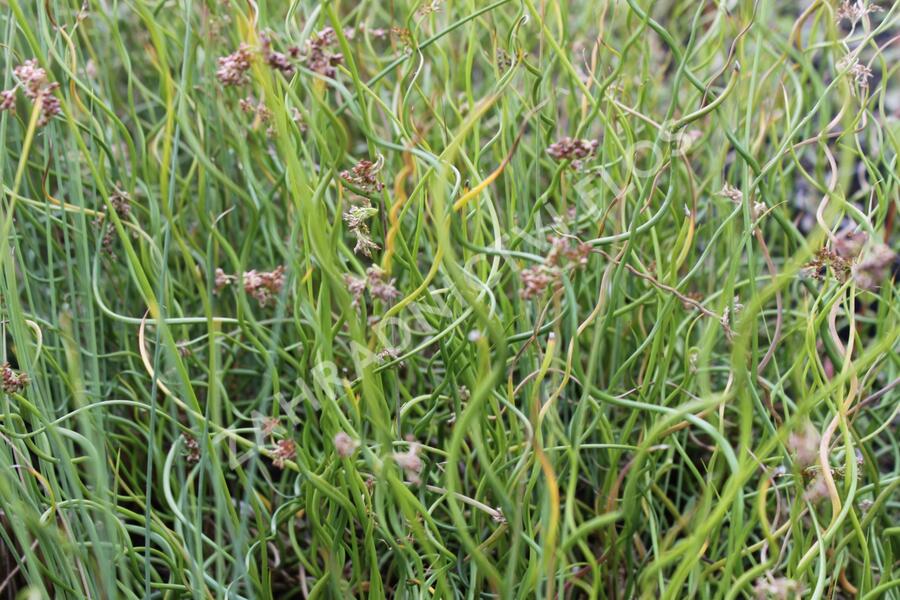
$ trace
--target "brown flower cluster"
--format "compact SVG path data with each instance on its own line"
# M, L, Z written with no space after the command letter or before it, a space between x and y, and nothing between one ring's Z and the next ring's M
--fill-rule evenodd
M410 441L407 452L396 452L392 455L395 462L404 472L407 480L411 483L416 484L421 484L421 478L420 476L425 464L419 456L420 445L414 441Z
M854 27L862 18L868 14L880 12L883 10L879 5L873 4L865 0L844 0L835 13L835 20L838 24L844 20L849 20Z
M373 265L367 269L365 279L354 276L350 274L345 274L345 281L349 291L353 297L353 305L358 306L365 291L368 290L371 297L384 302L391 302L401 295L394 285L395 279L392 278L388 279L387 274L380 267Z
M558 161L569 160L580 160L594 154L599 144L598 140L574 139L570 137L565 137L547 147L547 153L554 159Z
M806 273L817 279L824 279L830 270L838 281L844 282L852 277L857 287L866 290L873 290L888 275L896 257L896 253L884 244L877 243L866 248L869 237L864 233L847 230L838 234L831 247L818 250L813 260L805 266Z
M839 281L845 281L849 275L851 267L851 262L847 259L842 257L835 252L827 248L821 248L816 253L813 259L805 266L805 270L809 276L820 280L825 279L828 274L830 268Z
M341 53L332 51L332 47L337 43L338 37L334 29L329 26L322 30L312 34L306 43L305 49L295 45L288 47L286 52L277 51L274 46L274 36L269 30L259 34L259 48L255 49L245 43L241 43L236 51L229 55L218 58L216 76L223 86L242 86L249 82L249 70L257 53L267 66L289 78L297 71L296 63L303 62L307 68L326 77L333 78L336 74L336 67L343 63L344 58ZM344 29L346 38L351 39L355 33L355 29Z
M227 286L236 280L236 277L232 275L228 275L222 268L216 268L215 273L215 293L218 294Z
M286 461L294 459L296 456L296 443L290 439L283 439L276 442L273 452L273 465L279 469L283 469Z
M336 67L343 63L344 58L341 53L332 52L331 48L337 41L337 35L333 28L327 27L312 35L306 44L306 52L303 60L309 69L326 77L333 78L336 74Z
M253 58L252 49L247 43L241 43L237 50L231 54L218 59L218 67L216 72L216 76L223 86L240 86L249 82L248 72L250 68Z
M412 33L409 29L397 26L393 26L390 30L391 35L395 37L400 44L408 48L412 48L414 44Z
M721 191L717 193L719 196L727 198L733 203L737 205L741 205L743 198L743 193L737 188L726 182Z
M520 274L522 288L519 293L524 300L540 296L551 284L555 286L561 284L561 276L564 270L568 269L575 270L586 266L592 250L589 244L581 243L573 244L572 239L568 237L550 235L547 240L551 243L551 248L543 263L523 270Z
M869 81L873 74L871 68L860 62L854 55L847 55L836 63L837 70L842 72L846 71L848 75L852 76L856 86L865 91L869 86Z
M254 115L259 121L264 123L269 121L273 115L263 101L257 101L251 96L239 100L239 106L242 112L249 115Z
M354 439L348 434L342 431L336 434L333 441L336 450L339 457L343 458L347 458L353 455L360 445L360 442Z
M381 247L373 241L370 236L370 232L367 221L378 213L377 209L373 208L367 200L363 199L361 204L353 205L343 214L343 218L349 229L353 233L356 238L357 242L354 248L354 252L363 255L367 257L371 257L372 251L377 250Z
M370 193L379 192L384 188L384 184L378 179L378 174L383 166L384 162L383 157L379 156L378 160L374 162L364 159L361 160L349 170L342 171L340 175L346 182L357 188Z
M16 67L13 72L18 82L16 87L0 92L0 111L15 111L16 90L21 88L25 96L33 102L41 101L41 110L37 125L41 127L47 124L55 116L61 113L61 106L59 101L52 93L61 86L56 82L51 82L45 69L41 68L36 59L30 59Z
M110 195L109 200L113 210L122 221L128 219L131 214L131 199L128 193L120 188L120 183L115 186L112 194ZM114 255L112 247L115 239L116 233L113 227L109 226L106 230L101 241L101 246L105 254ZM102 225L103 221L107 219L108 211L97 216L94 222L96 226Z
M379 266L372 266L367 269L367 286L372 297L385 302L391 302L401 295L394 285L394 278L388 279L386 274Z
M582 267L587 264L591 251L591 245L582 243L573 244L571 237L555 236L548 236L548 240L551 244L551 248L546 257L546 264L558 267L567 262L571 265L577 267Z
M442 0L431 0L431 2L421 5L416 11L419 16L423 17L440 12Z
M256 299L259 303L261 307L267 306L274 296L281 292L284 284L285 274L285 266L279 265L276 269L270 272L259 272L255 270L248 271L243 273L243 284L245 291Z
M4 392L8 394L19 393L27 386L30 380L25 372L17 372L13 370L8 362L4 362L0 368L0 379L2 379L2 388Z
M261 43L261 51L267 65L272 68L280 72L287 78L291 77L295 73L295 68L290 60L298 58L300 53L299 48L293 46L288 50L290 57L286 54L276 51L272 47L271 34L267 32L260 35Z
M127 219L131 213L131 200L128 193L117 186L116 186L109 199L112 206L118 216L122 219Z
M787 446L794 460L794 462L800 470L804 470L816 464L821 440L821 436L819 432L808 420L801 428L791 432L788 438Z
M858 263L854 264L852 268L852 275L857 286L862 289L871 290L875 288L886 277L895 261L896 255L894 251L884 244L878 244L869 250Z
M184 442L185 450L184 454L186 462L191 465L198 463L201 457L201 453L200 446L196 438L189 434L182 434Z
M799 582L788 578L782 577L774 578L770 572L766 577L761 577L756 580L753 589L754 597L758 600L788 600L802 597L805 590L804 586Z

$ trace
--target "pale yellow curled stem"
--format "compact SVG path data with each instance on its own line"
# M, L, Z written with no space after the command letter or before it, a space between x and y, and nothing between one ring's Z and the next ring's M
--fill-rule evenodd
M838 169L833 155L827 145L823 145L824 150L831 169L831 175L828 185L828 192L825 194L820 202L816 212L816 218L817 222L824 231L832 243L836 242L836 237L831 231L831 229L824 220L824 212L829 202L829 195L834 192L837 184Z
M138 347L142 363L151 379L155 379L160 390L181 409L195 418L201 421L205 420L205 416L193 410L170 389L155 372L149 351L146 346L146 337L145 332L147 320L146 312L140 324L138 335ZM245 448L251 448L265 456L272 457L272 452L239 435L227 428L212 421L207 421L210 427L218 433L233 440ZM294 471L301 472L298 466L294 461L284 460L284 466Z
M577 328L575 339L570 341L567 351L566 369L563 373L563 379L546 403L544 403L540 411L537 424L538 427L543 421L547 413L555 402L559 397L571 378L572 364L575 341L596 318L602 312L603 308L606 304L607 292L610 277L613 265L612 263L605 269L601 280L601 284L597 302L593 310L581 324Z
M819 447L819 460L822 480L827 489L832 506L832 512L831 521L822 534L813 544L798 563L798 568L801 572L819 551L820 546L832 537L843 519L842 504L831 470L829 456L831 439L840 424L846 426L846 419L848 412L856 397L859 383L851 361L854 342L852 314L849 338L846 347L842 343L837 332L836 323L837 314L840 306L839 302L835 302L829 314L829 331L833 341L844 358L843 373L849 373L849 387L846 398L838 404L838 412L829 423L822 435Z

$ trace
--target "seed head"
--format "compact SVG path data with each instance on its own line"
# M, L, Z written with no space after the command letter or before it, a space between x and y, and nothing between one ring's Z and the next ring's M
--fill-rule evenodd
M345 432L341 431L335 435L333 442L337 453L342 458L347 458L353 455L359 446L360 442L352 438Z
M349 170L345 170L341 172L341 178L350 184L367 192L378 192L382 190L384 185L377 176L384 163L383 157L379 156L378 160L374 162L364 159L360 160L356 165Z
M15 89L0 91L0 112L6 111L15 112L16 96Z
M25 96L34 102L41 101L41 113L37 123L39 127L46 125L53 117L61 113L61 105L59 101L52 93L60 87L58 82L51 82L45 69L41 68L35 58L26 61L14 69L14 73L19 82L18 87L21 87ZM0 110L13 110L15 101L15 89L2 91L2 102L0 102Z
M276 269L270 272L259 272L255 270L244 272L243 277L243 283L245 291L256 299L262 308L269 303L273 296L278 294L282 289L284 283L285 269L284 265L279 265Z
M878 244L869 250L860 262L852 266L851 272L857 286L862 289L871 290L875 288L879 282L883 280L888 273L891 266L894 262L896 255L894 251L884 244Z
M273 465L279 469L283 469L286 461L291 460L296 457L296 443L291 439L281 439L276 444L273 453Z
M849 20L854 27L866 14L880 12L883 10L880 6L870 3L865 0L844 0L836 12L835 16L835 20L839 25L842 20Z
M348 273L344 275L344 280L348 290L353 298L352 306L358 306L365 291L367 282L366 279L360 278Z
M800 582L783 577L773 578L771 574L767 574L767 576L758 578L753 586L754 594L757 600L789 600L801 597L804 590L804 588Z
M794 458L794 462L799 469L803 470L815 464L818 459L818 453L821 440L821 437L817 429L808 420L801 428L791 433L788 438L787 446Z
M22 372L17 372L13 370L8 362L4 362L0 367L0 381L3 391L8 394L19 393L29 384L30 380L26 373Z
M842 72L846 71L848 75L852 76L857 86L863 89L868 89L869 84L869 80L872 76L872 71L868 66L860 62L856 56L849 54L836 63L837 69Z
M272 50L271 34L267 33L260 34L261 44L261 49L267 65L283 74L287 78L291 77L294 73L295 69L288 56L283 53Z
M594 154L599 144L598 140L574 139L570 137L564 137L547 148L547 153L554 159L558 161L569 160L580 160Z
M837 234L836 238L833 244L833 249L836 255L844 259L851 260L857 258L868 240L868 235L863 231L854 231L851 229L845 229Z
M201 453L200 446L195 437L186 433L182 435L183 441L185 448L184 454L186 462L191 465L198 463L201 457Z
M824 478L821 474L818 474L807 487L803 495L803 499L813 504L817 504L829 497L829 490Z
M309 69L326 77L330 78L334 78L336 74L336 66L343 63L343 55L339 53L334 53L330 51L330 47L337 42L337 36L335 31L330 26L311 36L307 43L304 61Z
M520 296L524 299L528 299L541 296L550 284L556 281L557 278L552 270L543 264L521 270L520 277L523 287L520 292Z
M385 302L391 302L399 297L400 293L395 287L393 278L388 280L385 272L379 266L372 266L367 269L367 283L371 296Z
M215 273L215 293L217 294L221 292L225 287L229 285L236 280L236 276L228 275L222 268L216 268Z
M420 447L418 443L414 442L410 442L408 450L401 453L393 452L393 458L397 465L403 469L408 481L415 484L421 483L420 475L424 465L423 461L418 455Z
M737 188L726 182L721 190L717 195L727 198L732 201L732 203L739 205L743 199L743 195L741 191Z
M240 86L249 82L248 72L252 62L253 57L251 47L245 43L241 43L238 49L231 54L218 59L218 68L216 72L216 76L223 86Z

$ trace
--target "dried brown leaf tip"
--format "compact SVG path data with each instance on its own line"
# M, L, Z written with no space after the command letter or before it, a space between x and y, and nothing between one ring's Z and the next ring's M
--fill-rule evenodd
M56 82L51 82L45 69L41 67L36 59L30 59L15 68L13 72L18 82L14 88L0 92L0 111L15 111L16 90L21 89L26 97L33 102L40 102L40 115L37 122L37 126L41 127L47 124L55 116L61 113L61 106L59 101L52 93L61 86Z
M279 265L276 269L270 272L260 272L253 270L243 273L243 283L245 291L256 299L259 303L261 307L267 306L274 296L281 292L284 284L285 274L285 266Z
M249 77L248 72L252 63L253 55L251 47L245 43L241 43L237 50L231 54L218 59L218 67L216 73L216 78L225 86L240 86L249 82Z
M26 373L13 370L8 362L4 362L0 367L0 379L2 379L2 387L4 392L8 394L19 393L29 384L30 380Z
M599 144L598 140L574 139L570 137L565 137L547 147L547 154L557 161L570 160L582 160L594 154Z

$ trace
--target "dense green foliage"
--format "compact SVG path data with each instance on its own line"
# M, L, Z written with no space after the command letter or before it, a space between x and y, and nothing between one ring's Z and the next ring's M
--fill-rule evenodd
M0 596L54 598L900 598L900 353L896 249L900 195L900 5L851 1L434 0L0 0L3 76L0 167L0 354Z

